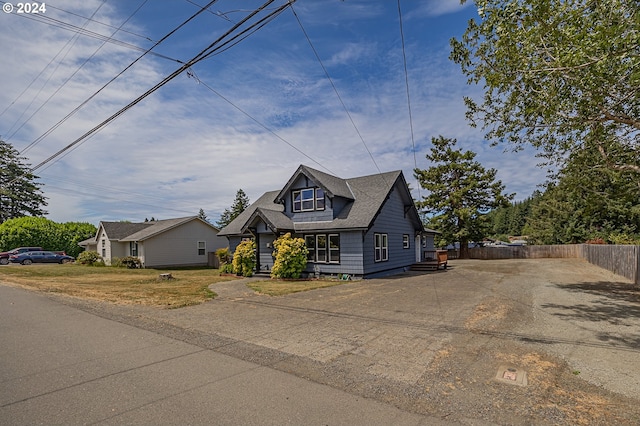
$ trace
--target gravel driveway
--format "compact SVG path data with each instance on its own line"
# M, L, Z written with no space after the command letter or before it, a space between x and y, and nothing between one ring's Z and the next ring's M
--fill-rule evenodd
M202 305L174 310L122 306L67 300L83 309L229 355L284 371L364 397L387 402L408 411L433 415L455 424L640 424L640 289L624 279L578 259L542 259L538 260L451 261L449 270L423 274L409 273L387 279L366 280L282 297L257 296L240 281L211 286L220 296Z

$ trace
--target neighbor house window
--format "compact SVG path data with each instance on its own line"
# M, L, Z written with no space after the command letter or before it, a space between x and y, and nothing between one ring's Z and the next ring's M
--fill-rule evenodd
M138 255L138 244L139 243L131 241L133 242L130 242L130 256L137 257Z
M409 237L411 237L407 234L403 234L403 248L406 249L410 248L410 242Z
M103 238L101 241L102 251L101 249L102 255L102 257L105 258L106 256L105 240Z
M305 235L305 243L308 250L307 260L310 262L319 263L340 263L340 238L339 234L320 234L316 235Z
M206 241L198 241L197 245L198 251L198 255L205 255L206 251Z
M374 242L375 262L388 261L388 234L380 234L376 233L374 236Z
M325 196L324 191L320 188L306 188L308 189L297 190L292 192L293 202L293 212L302 212L318 210L325 210Z

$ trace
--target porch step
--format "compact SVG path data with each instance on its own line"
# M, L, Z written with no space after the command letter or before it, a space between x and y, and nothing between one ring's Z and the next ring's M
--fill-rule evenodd
M423 262L415 263L411 265L410 270L415 271L433 271L438 270L440 265L439 265L437 261L425 261ZM444 265L445 270L446 269L446 265Z

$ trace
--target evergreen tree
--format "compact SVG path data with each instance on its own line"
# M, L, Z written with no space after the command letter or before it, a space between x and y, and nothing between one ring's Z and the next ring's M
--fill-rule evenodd
M433 215L431 223L441 233L441 242L448 244L460 242L460 258L468 258L468 242L482 240L489 230L489 223L485 215L492 209L506 205L511 197L503 194L504 188L500 180L496 180L496 169L487 170L481 164L474 160L476 153L455 149L456 140L440 137L432 139L431 153L425 157L435 165L425 170L415 169L414 173L422 188L429 192L417 205Z
M590 239L601 238L608 242L634 241L640 239L640 187L633 175L607 166L599 154L599 145L586 143L583 149L574 151L567 159L567 164L559 173L555 181L549 184L544 194L532 209L528 219L525 232L531 236L533 241L540 244L582 243ZM626 164L640 164L636 151L610 140L609 145Z
M43 216L48 213L43 209L47 204L46 199L42 193L40 184L34 181L39 178L31 172L29 166L24 163L25 158L19 156L19 152L13 148L11 144L0 139L0 223L10 219L28 216Z
M207 216L204 210L201 208L198 213L197 217L203 220L208 222Z
M229 209L225 209L220 218L216 224L219 228L223 228L233 221L236 217L242 213L250 204L249 198L242 189L238 189L235 199L232 205Z

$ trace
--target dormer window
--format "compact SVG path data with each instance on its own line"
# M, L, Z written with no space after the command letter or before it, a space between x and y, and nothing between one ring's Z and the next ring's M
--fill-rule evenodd
M305 189L292 191L293 203L293 212L302 212L318 210L325 210L325 198L324 191L320 188L309 188Z

